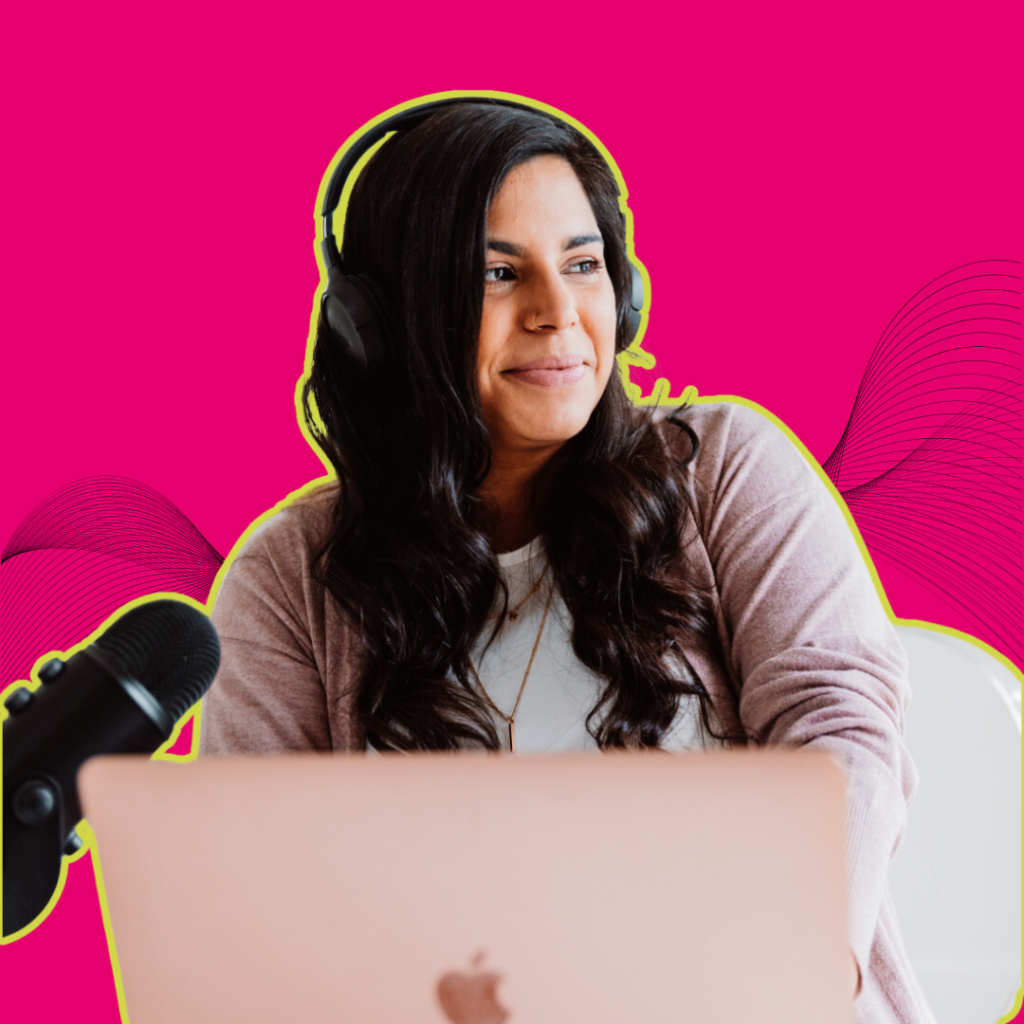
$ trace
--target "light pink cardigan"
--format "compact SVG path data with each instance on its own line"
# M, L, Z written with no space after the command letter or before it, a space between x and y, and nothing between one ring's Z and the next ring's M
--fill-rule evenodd
M809 745L838 754L848 767L848 857L850 880L850 942L864 978L856 1012L860 1024L934 1024L906 958L886 890L886 869L901 837L916 776L901 739L908 696L905 655L883 608L862 555L839 506L807 460L769 420L742 406L723 403L693 406L684 415L700 439L700 451L692 469L703 515L698 537L687 549L693 573L713 591L724 659L718 663L697 652L688 653L727 731L745 733L750 743ZM218 593L213 615L224 648L220 671L203 703L201 753L208 754L357 749L363 745L351 706L360 663L359 641L310 572L310 553L325 527L335 490L327 487L284 510L257 529L237 556ZM666 442L689 451L676 426L663 425Z

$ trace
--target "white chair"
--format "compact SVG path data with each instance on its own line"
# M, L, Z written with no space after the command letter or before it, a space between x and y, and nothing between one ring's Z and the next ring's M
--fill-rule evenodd
M920 627L901 626L897 629L910 657L911 704L906 723L906 743L921 776L918 793L909 810L907 833L890 869L890 888L910 959L939 1024L992 1024L1010 1010L1021 982L1021 687L1018 677L993 657L964 640Z

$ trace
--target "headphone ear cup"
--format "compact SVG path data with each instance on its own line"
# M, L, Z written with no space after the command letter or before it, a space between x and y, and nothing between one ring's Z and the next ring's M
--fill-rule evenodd
M345 275L333 267L328 274L328 286L321 297L321 318L336 337L342 361L358 380L364 381L370 376L382 373L386 364L383 291L369 275Z
M635 264L630 261L629 265L631 276L631 290L628 313L628 322L626 344L630 344L635 338L640 328L645 297L643 278Z

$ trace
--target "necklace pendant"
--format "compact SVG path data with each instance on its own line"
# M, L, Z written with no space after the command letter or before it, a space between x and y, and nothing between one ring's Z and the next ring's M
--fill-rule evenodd
M515 726L514 721L510 720L508 724L509 726L509 730L510 752L516 752L516 743Z
M518 617L518 612L515 610L511 610L508 615L508 619L511 621L515 621Z

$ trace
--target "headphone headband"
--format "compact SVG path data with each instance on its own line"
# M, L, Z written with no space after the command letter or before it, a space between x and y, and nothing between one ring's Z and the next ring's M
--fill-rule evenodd
M536 113L543 113L525 104L507 100L468 97L436 100L395 114L369 129L346 152L334 170L325 193L321 214L323 225L323 236L322 249L327 270L341 266L340 249L335 238L333 228L333 215L340 202L346 181L362 156L389 133L414 128L441 109L459 104L470 103L484 105L512 107Z
M361 380L385 371L387 347L384 325L388 299L384 290L367 274L343 274L341 267L341 254L333 230L333 218L348 179L358 162L370 149L391 132L414 128L441 109L465 103L516 108L547 117L553 117L526 104L504 99L481 97L465 97L431 101L398 113L373 126L355 141L336 166L327 187L321 212L323 231L321 246L328 280L321 298L321 318L334 334L343 363ZM630 260L631 286L627 340L633 340L639 328L644 300L643 279L636 265Z

